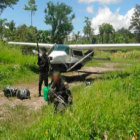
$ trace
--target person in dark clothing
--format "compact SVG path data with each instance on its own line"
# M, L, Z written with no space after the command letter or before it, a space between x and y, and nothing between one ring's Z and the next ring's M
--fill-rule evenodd
M41 92L43 81L46 87L47 85L48 87L48 76L49 66L49 62L48 57L46 53L46 49L44 47L42 50L42 56L38 56L38 60L39 70L39 97L41 96Z
M96 42L96 38L94 36L92 39L92 44L95 44Z
M51 88L48 94L48 98L50 102L54 103L55 112L59 111L60 112L64 111L66 107L72 104L72 98L71 91L69 89L68 84L64 81L60 75L60 73L58 72L54 72L53 75L51 85L50 83Z

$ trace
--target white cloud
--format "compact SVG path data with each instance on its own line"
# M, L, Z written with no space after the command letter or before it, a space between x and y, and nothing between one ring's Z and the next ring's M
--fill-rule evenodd
M119 8L117 9L116 10L114 13L107 7L106 7L102 9L99 9L97 14L92 20L92 26L95 30L95 34L97 34L99 31L99 25L103 24L104 23L108 23L113 25L116 31L117 30L123 28L128 28L130 26L130 22L133 14L134 12L134 8L131 9L124 15L119 14Z
M98 2L102 4L104 4L117 3L121 1L122 0L79 0L80 3L85 3Z
M91 14L93 14L94 10L93 12L93 6L88 6L86 9L87 12Z

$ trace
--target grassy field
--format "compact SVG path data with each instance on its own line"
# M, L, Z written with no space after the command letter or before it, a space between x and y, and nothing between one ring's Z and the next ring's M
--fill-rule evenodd
M35 56L23 55L21 50L16 48L12 48L6 44L0 42L0 88L2 88L7 85L10 85L23 82L32 81L38 76L36 76L37 68L37 58Z
M95 57L104 58L108 58L108 56L111 60L112 61L97 60L93 60L86 64L86 66L102 66L103 63L116 63L120 64L118 65L121 69L121 66L123 69L124 65L127 66L135 64L135 65L138 64L139 64L140 60L140 49L135 49L137 50L133 50L123 51L125 50L113 52L109 51L95 51Z
M122 72L114 72L106 74L100 79L97 79L91 86L87 87L83 84L72 89L73 97L74 95L73 111L68 109L63 115L58 114L56 115L53 114L53 106L46 106L42 107L42 109L35 112L33 111L27 111L28 109L22 106L18 106L12 110L10 115L9 113L9 118L4 121L0 121L0 136L2 140L8 139L13 140L37 140L41 139L56 140L81 140L104 139L104 137L115 140L122 139L127 140L131 139L134 135L140 139L140 103L139 105L140 97L140 65L138 65L126 70Z
M42 109L35 111L31 111L27 108L20 105L14 108L10 108L11 110L8 115L4 120L0 120L0 140L65 140L108 140L132 140L132 138L136 138L134 140L140 139L140 78L140 50L133 50L135 51L119 52L112 53L110 52L96 52L96 56L102 56L100 57L109 56L112 58L111 62L106 63L119 63L118 67L124 68L124 70L120 72L109 72L105 74L100 78L95 79L90 86L86 86L84 83L71 89L72 91L74 101L73 102L72 110L68 109L63 115L59 114L54 115L53 105L46 105L42 107ZM103 61L92 61L86 65L89 66L101 66ZM14 65L17 64L13 61L11 61L10 64L3 60L3 62L6 66L9 65ZM25 65L29 73L32 74L32 72L29 67ZM31 57L33 60L34 63L35 58ZM26 62L21 63L26 65ZM18 59L18 63L20 64L19 60Z

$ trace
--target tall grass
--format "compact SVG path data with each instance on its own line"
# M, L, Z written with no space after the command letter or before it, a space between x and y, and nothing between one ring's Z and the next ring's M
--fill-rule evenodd
M26 78L29 79L28 77L30 76L34 77L37 69L37 60L35 56L27 55L23 55L21 50L17 48L13 48L8 45L1 42L0 43L0 87L6 86L8 84L16 83L16 81L20 81L22 78L22 80Z
M95 51L95 57L104 58L108 58L108 56L111 60L112 61L97 60L93 60L86 64L86 66L102 66L103 63L111 63L109 62L116 63L120 63L120 66L122 66L122 64L133 64L131 65L139 63L140 59L140 49L135 49L137 50L122 51L111 52L109 51Z
M36 112L26 113L26 109L23 111L18 110L18 114L23 115L20 120L18 115L2 123L2 127L0 133L1 139L20 140L68 140L91 140L95 139L100 140L104 139L106 137L113 140L131 140L134 135L140 140L140 106L139 102L140 98L140 65L131 67L123 72L114 72L105 74L101 79L97 79L94 83L87 87L83 84L72 89L73 97L74 101L73 102L72 110L68 109L63 115L59 114L54 115L53 105L45 106L40 110Z

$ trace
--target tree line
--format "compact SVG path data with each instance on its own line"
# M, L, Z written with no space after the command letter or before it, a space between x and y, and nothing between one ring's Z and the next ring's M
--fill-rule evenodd
M103 23L103 24L99 26L99 34L97 35L94 34L94 30L91 26L91 20L87 17L85 17L85 22L84 20L85 25L83 28L83 35L81 35L80 31L77 32L70 36L69 35L72 31L74 27L73 26L72 22L75 17L75 15L73 12L72 7L69 6L64 3L59 3L58 1L55 5L52 1L48 2L46 7L44 11L45 15L45 23L51 27L50 30L39 30L35 27L33 25L33 19L32 21L33 16L37 10L36 0L28 0L28 4L24 5L24 10L26 10L30 11L31 19L31 24L32 25L28 26L24 24L17 27L14 21L7 22L7 19L0 19L0 40L15 41L33 42L56 43L60 44L67 43L67 44L72 43L82 43L82 44L86 43L90 44L91 43L133 43L140 42L140 5L136 5L135 11L132 17L131 22L129 29L127 29L123 28L116 31L113 26L113 25L107 23ZM5 1L0 1L0 15L6 7L11 7L19 1L17 0L3 0Z

